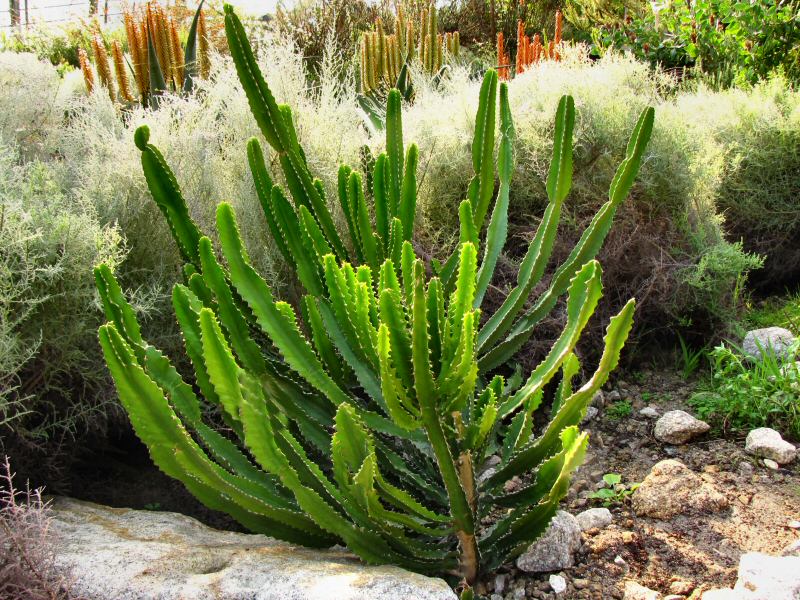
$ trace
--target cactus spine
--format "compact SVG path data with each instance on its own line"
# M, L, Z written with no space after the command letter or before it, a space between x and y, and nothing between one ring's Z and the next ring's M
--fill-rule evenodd
M174 286L173 303L195 373L194 385L184 380L164 354L143 339L134 312L107 266L96 269L96 280L108 322L99 329L101 347L125 408L156 464L212 508L225 511L251 530L317 548L343 543L368 563L391 563L423 573L457 576L469 587L479 575L518 555L543 533L569 487L569 476L582 461L589 438L578 427L593 396L616 366L632 322L634 303L631 299L608 324L603 355L589 380L573 392L578 360L573 351L601 296L601 268L594 258L608 232L614 212L631 188L653 126L653 109L643 111L610 189L609 197L543 294L526 310L529 293L540 280L552 251L561 208L571 185L574 103L563 96L556 112L553 157L546 184L549 205L520 268L517 286L498 310L481 326L481 305L507 234L507 216L515 134L506 87L490 69L481 88L472 153L474 176L461 208L462 240L451 258L430 272L412 245L417 185L417 148L404 149L400 92L389 91L386 112L386 151L373 161L372 206L368 206L361 175L345 165L339 168L338 196L350 241L346 249L331 222L320 184L310 174L287 106L277 104L259 69L240 21L226 4L226 31L233 59L256 122L282 166L292 200L271 180L260 144L254 137L247 145L248 160L270 232L305 292L296 306L276 299L267 282L250 265L231 206L223 203L216 210L222 263L211 241L192 220L175 178L143 125L135 134L147 183L187 263L184 283ZM568 321L552 350L524 382L514 383L491 369L508 359L564 294ZM544 386L560 376L556 411L542 428L534 428L533 414L542 403ZM219 409L236 441L219 434L203 422L199 393ZM503 456L494 474L480 484L475 477L490 455ZM531 485L506 492L507 480L524 472L535 473ZM502 515L491 529L482 528L483 518L494 508ZM495 169L495 126L498 103L500 140ZM492 204L496 177L500 186Z

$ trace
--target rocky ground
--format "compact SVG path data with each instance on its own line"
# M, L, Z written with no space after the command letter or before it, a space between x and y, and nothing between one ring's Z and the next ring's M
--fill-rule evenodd
M665 460L636 493L609 504L612 520L609 526L585 530L577 544L573 566L553 573L527 573L515 566L486 578L481 591L494 600L508 600L525 598L560 599L655 598L629 584L625 595L626 582L633 581L673 599L699 597L705 589L734 586L741 554L754 551L777 556L800 539L800 460L772 469L762 459L745 452L745 439L717 439L699 429L694 438L683 444L662 443L653 435L657 418L672 410L689 411L686 403L694 386L675 374L659 372L638 373L634 381L620 381L595 400L596 414L583 426L592 434L586 462L577 473L564 508L574 515L593 507L603 507L602 502L589 496L604 484L604 474L618 473L624 486L644 481L656 465ZM619 407L630 402L630 414Z
M602 477L613 472L621 477L620 490L647 480L634 494L621 493L608 505L609 515L595 510L596 524L561 515L559 535L524 560L485 577L478 587L479 594L492 600L545 599L658 599L647 589L663 594L663 599L699 598L706 589L734 586L741 555L753 551L777 556L800 539L800 458L781 466L745 452L745 438L718 439L705 425L678 413L671 426L655 425L664 414L678 410L690 412L687 401L695 385L676 374L661 370L631 374L609 386L596 399L584 428L591 433L586 463L577 471L563 509L573 516L604 504L590 496L605 484ZM219 529L242 530L226 516L203 508L177 483L155 470L142 447L123 461L110 456L86 466L92 474L79 473L75 481L93 480L95 485L73 487L72 495L113 506L173 511L191 515ZM676 442L666 444L655 436ZM637 590L632 582L645 586ZM689 441L676 443L688 435Z

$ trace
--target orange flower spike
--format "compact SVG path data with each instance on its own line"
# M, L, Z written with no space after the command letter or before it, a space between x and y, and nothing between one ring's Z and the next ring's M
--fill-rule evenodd
M128 102L132 102L134 100L126 70L121 43L117 40L112 41L112 54L118 85L120 95Z
M504 49L504 40L503 31L497 33L497 52L498 74L499 78L504 80L507 79L505 64Z
M205 14L203 10L200 10L197 31L198 53L200 76L203 79L208 79L211 67L209 52L209 36L206 24Z
M103 42L96 33L92 40L92 45L95 57L95 61L98 75L102 85L106 87L112 102L115 100L115 94L111 68L108 54Z
M80 68L83 74L85 85L88 93L90 94L93 92L95 85L94 75L87 54L83 48L78 48L78 57Z
M529 67L534 61L534 46L530 41L529 37L527 41L527 46L526 63Z
M555 14L555 32L554 41L555 45L559 45L562 41L563 25L563 17L561 11L557 10Z
M182 89L183 85L185 62L179 34L173 19L169 18L169 32L170 49L172 68L172 75L175 81L176 89Z

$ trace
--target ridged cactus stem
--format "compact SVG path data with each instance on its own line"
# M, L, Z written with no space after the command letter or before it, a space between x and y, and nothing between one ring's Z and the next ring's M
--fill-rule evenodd
M407 50L407 25L403 6L399 5L397 11L395 22L395 35L397 39L398 47L401 54L405 55Z
M388 64L387 57L386 38L381 19L379 19L376 25L377 41L376 50L377 66L376 64L378 75L379 73L378 82L388 78Z
M439 43L438 24L438 17L435 4L431 4L430 13L430 23L429 28L430 44L432 51L436 51L434 55L432 52L432 63L429 71L432 75L439 71L441 55L441 44Z

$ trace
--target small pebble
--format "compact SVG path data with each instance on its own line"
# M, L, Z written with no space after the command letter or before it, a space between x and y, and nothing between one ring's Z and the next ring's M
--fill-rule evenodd
M794 529L800 529L800 521L796 520L793 520L788 523L788 527Z
M644 417L650 419L656 419L660 416L658 410L651 406L647 406L639 411L639 414Z
M577 578L572 580L573 586L577 589L585 589L589 587L591 582L587 579L586 579Z
M506 574L499 574L495 576L494 585L494 591L498 594L502 594L505 589L506 581Z
M754 472L753 466L750 462L743 461L738 464L738 472L739 476L744 478L748 478L752 476Z
M566 580L562 576L558 575L550 575L549 580L550 587L554 593L558 595L562 593L566 590L567 586Z
M588 406L585 417L582 419L581 424L584 424L589 422L595 418L599 412L598 408L594 406Z
M622 539L624 544L633 544L636 540L636 534L633 532L627 531L623 531L622 534Z
M680 595L687 595L691 593L694 588L694 584L688 581L679 580L671 583L669 589L671 594Z
M764 466L772 470L778 470L779 466L777 462L771 459L766 459L766 457L763 461Z

